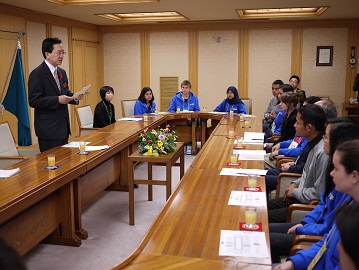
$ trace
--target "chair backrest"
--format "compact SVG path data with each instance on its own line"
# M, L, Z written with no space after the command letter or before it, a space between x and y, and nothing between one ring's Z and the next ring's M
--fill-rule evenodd
M330 97L328 96L317 96L323 100L330 100Z
M252 99L250 98L241 98L241 99L243 102L245 106L247 113L248 114L250 114L251 116L252 112Z
M1 136L0 145L0 156L19 156L18 150L17 150L14 138L11 132L8 122L4 122L0 123L0 132Z
M80 130L82 128L92 128L93 126L93 115L91 107L88 105L84 105L86 106L76 107L76 112L77 118L80 126Z
M138 99L133 99L131 100L121 100L122 114L123 117L133 116L134 114L134 107L137 100Z

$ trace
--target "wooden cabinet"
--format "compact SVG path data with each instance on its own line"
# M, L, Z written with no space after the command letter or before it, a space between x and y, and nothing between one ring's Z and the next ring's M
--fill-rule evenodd
M343 117L345 117L359 119L359 108L358 104L343 103Z

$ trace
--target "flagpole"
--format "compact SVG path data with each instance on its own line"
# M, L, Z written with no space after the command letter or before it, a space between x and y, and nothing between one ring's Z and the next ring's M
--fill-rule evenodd
M10 71L12 67L15 60L16 55L19 48L20 40L23 36L25 34L24 31L24 25L18 33L18 37L15 48L11 62L7 74L4 84L1 94L0 99L0 112L3 113L3 112L5 109L5 108L1 102L3 99L3 97L5 90L7 84L9 79Z

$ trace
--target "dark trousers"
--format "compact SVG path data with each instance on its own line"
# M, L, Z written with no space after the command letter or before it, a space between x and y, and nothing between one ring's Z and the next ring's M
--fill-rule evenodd
M44 151L48 150L57 146L61 146L68 143L68 136L64 137L66 138L56 140L42 139L38 138L39 148L40 148L40 152L44 152Z
M272 263L279 263L280 261L280 256L289 256L290 250L292 246L293 239L298 235L294 234L287 234L288 229L297 224L298 223L271 223L273 224L269 224L270 240L271 253Z
M284 223L286 222L287 210L289 205L284 201L283 202L283 197L279 197L281 198L272 199L267 202L268 214L268 219L269 223ZM303 203L298 200L294 198L293 199L292 203Z
M265 178L266 185L266 189L268 193L272 191L272 190L276 190L277 183L277 179L278 175L283 171L279 168L273 168L275 169L270 169L268 170L266 175Z

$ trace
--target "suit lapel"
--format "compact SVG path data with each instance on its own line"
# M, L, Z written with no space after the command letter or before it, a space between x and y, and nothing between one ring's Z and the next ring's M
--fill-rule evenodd
M49 68L46 64L47 63L43 62L43 66L45 71L46 77L58 95L62 95L61 94L58 88L55 80L54 77ZM60 86L61 88L61 84L60 82Z

